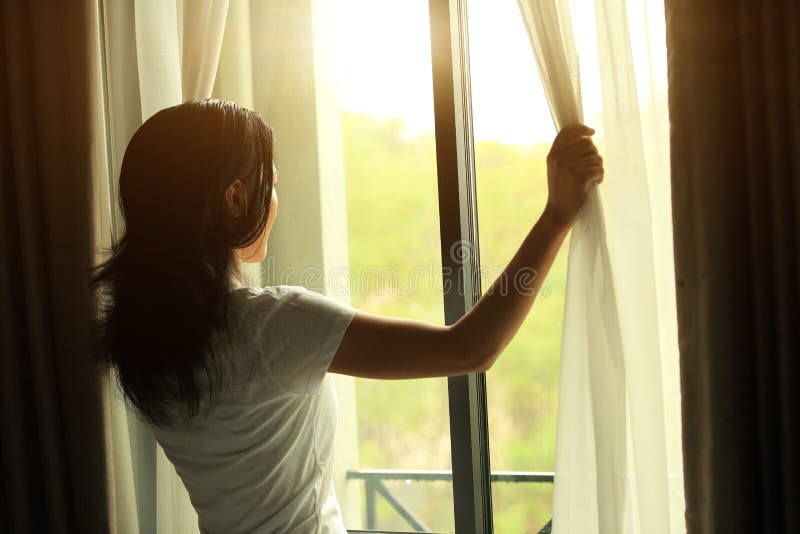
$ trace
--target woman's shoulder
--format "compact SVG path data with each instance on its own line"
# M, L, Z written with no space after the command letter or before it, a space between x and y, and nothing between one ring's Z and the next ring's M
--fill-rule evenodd
M306 288L298 285L273 285L259 286L249 285L233 288L229 301L229 306L233 314L239 321L255 320L262 321L271 317L278 311L296 307L298 305L304 305L309 296L317 296Z
M241 322L257 321L259 325L276 320L297 324L317 320L324 322L342 315L353 315L356 310L349 305L322 292L312 290L300 285L268 285L266 286L242 286L234 289L231 299L235 314Z
M294 295L303 295L308 294L310 290L302 286L296 285L267 285L263 286L248 285L235 287L231 291L231 301L240 306L256 306L290 298Z

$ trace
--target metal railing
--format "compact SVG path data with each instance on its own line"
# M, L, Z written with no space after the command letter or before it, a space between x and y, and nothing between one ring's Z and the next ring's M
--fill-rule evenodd
M452 482L452 472L445 470L395 470L373 469L348 470L347 475L347 480L363 480L365 487L366 530L377 530L377 501L378 495L386 500L404 521L416 532L432 532L416 514L400 501L384 483L384 481L398 480L408 482L430 482L441 481ZM553 472L536 472L496 471L491 473L491 482L508 483L553 483L554 477ZM550 522L541 532L549 532Z

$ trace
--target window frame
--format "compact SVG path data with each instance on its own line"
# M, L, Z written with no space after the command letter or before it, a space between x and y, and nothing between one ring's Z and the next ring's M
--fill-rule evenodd
M475 304L481 296L476 181L472 119L466 0L429 0L438 191L445 320L446 324L453 324ZM448 378L448 388L455 530L459 534L491 534L493 530L490 457L485 372Z

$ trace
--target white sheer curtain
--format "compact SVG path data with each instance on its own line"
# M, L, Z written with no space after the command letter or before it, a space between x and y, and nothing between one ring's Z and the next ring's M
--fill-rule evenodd
M108 171L114 184L117 180L124 151L131 136L141 123L159 110L194 98L211 96L220 55L229 0L117 0L103 2L107 116ZM110 408L111 448L113 455L114 500L117 533L141 532L164 534L198 532L197 517L182 483L148 427L127 411L120 398L115 394ZM122 223L115 211L115 187L113 187L108 210L113 214L115 239L121 234Z
M553 527L556 534L685 533L681 448L677 334L672 253L668 125L663 5L656 0L518 0L557 130L570 123L586 122L598 131L595 137L605 161L606 182L592 192L571 234L563 335L556 455ZM587 120L583 113L591 107L592 114Z

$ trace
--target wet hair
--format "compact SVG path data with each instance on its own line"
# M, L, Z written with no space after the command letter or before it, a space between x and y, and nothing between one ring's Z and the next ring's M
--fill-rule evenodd
M258 114L233 102L214 99L200 99L161 110L144 122L134 134L124 154L119 181L119 198L125 225L123 236L113 246L107 260L95 268L92 279L96 297L98 353L100 360L116 369L118 386L143 417L157 426L168 427L177 418L186 421L198 415L206 384L209 404L216 384L221 384L214 372L217 357L210 346L213 333L227 328L227 305L233 282L239 277L232 249L247 247L261 237L267 224L273 184L273 135L271 129ZM225 190L239 178L245 195L241 217L231 217L225 198ZM204 374L208 381L197 381Z

